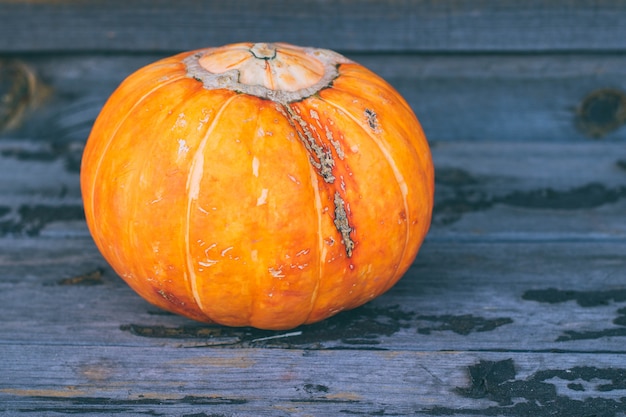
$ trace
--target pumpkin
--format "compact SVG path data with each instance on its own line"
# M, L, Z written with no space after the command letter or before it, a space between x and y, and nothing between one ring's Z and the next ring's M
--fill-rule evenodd
M160 308L203 322L268 329L286 329L318 321L363 304L390 289L410 267L429 228L433 203L434 175L429 146L418 121L408 104L388 83L364 67L332 51L277 43L242 43L181 53L151 64L130 75L109 98L95 122L85 147L81 169L81 186L87 223L97 247L115 271L144 299Z

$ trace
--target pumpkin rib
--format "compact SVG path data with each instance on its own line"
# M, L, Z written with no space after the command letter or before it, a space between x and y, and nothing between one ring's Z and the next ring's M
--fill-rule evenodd
M402 198L404 210L406 214L405 225L405 236L402 254L399 258L399 261L395 267L393 274L390 274L385 284L382 288L387 288L390 281L395 280L402 261L405 257L411 234L410 228L411 220L409 217L410 213L407 199L408 193L407 184L402 174L396 165L393 158L387 149L382 143L372 132L370 126L363 124L361 120L350 111L342 106L324 97L319 96L319 99L341 111L361 128L367 137L368 137L377 145L392 171L397 182Z
M186 256L187 256L186 271L183 278L191 290L194 299L199 309L212 321L210 316L206 311L197 288L197 278L192 263L191 246L190 242L191 224L191 208L193 200L197 200L200 192L200 184L204 170L204 149L210 137L226 107L238 96L234 94L224 102L216 113L214 118L208 126L203 138L196 150L193 157L186 183L187 201L187 211L185 221L185 233L184 231Z
M304 320L296 325L304 324L309 322L309 318L314 312L319 295L319 290L322 277L323 265L324 242L323 235L323 210L319 187L319 180L320 174L311 163L308 161L310 183L309 184L314 194L315 213L317 214L316 236L317 242L317 251L319 255L313 258L317 260L317 267L316 282L309 300L309 311ZM277 113L286 119L293 129L297 129L299 123L292 115L292 110L288 108L286 104L275 103L276 107ZM253 317L256 313L254 308L251 308L249 323L254 326L255 324ZM250 304L254 307L254 301L257 297L253 297ZM298 142L306 148L306 145L301 141ZM310 151L307 150L307 155L310 155ZM257 120L257 127L259 124L259 120Z
M139 209L136 205L134 205L127 208L129 215L129 221L127 226L126 235L131 243L131 247L137 248L139 239L137 239L138 233L140 238L141 236L137 230L137 223L133 222L133 219L142 218L136 214ZM191 100L199 92L195 91L186 91L179 96L180 100L181 101L169 108L169 113L178 114L184 113L186 108ZM161 141L157 140L153 140L148 147L141 152L147 156L140 164L138 164L139 169L136 170L141 179L141 173L147 172L146 168L151 160L151 156L157 156L155 150L159 146ZM170 297L166 296L167 292L161 292L160 294L164 299L169 301ZM165 309L172 309L168 306L160 306ZM187 289L190 290L189 283L185 282L187 285ZM164 123L168 120L167 118L160 123ZM163 84L162 88L168 86ZM165 124L160 125L164 128ZM161 93L164 90L159 89ZM158 291L163 291L162 288Z
M316 234L318 242L318 252L319 256L315 257L318 263L316 277L317 277L314 289L310 299L310 306L309 311L303 323L309 323L310 316L312 315L315 310L319 295L319 291L322 277L324 252L324 242L322 230L323 228L323 211L319 187L319 183L318 174L312 165L309 163L311 182L311 186L314 192L315 198L315 208L317 215L318 222L317 223Z
M248 288L251 294L250 299L247 321L253 325L256 312L255 304L258 299L258 295L260 288L258 279L250 280ZM254 132L258 131L260 124L261 126L260 119L259 110L257 109L256 117L255 122Z
M108 151L115 139L119 130L129 118L133 111L148 99L150 95L151 95L161 88L165 86L185 78L185 76L180 76L168 80L162 84L158 84L143 95L132 105L126 113L120 116L120 119L107 140L106 144L97 159L94 168L90 171L93 173L91 178L92 182L89 188L91 197L90 206L90 214L95 217L95 198L99 173L106 155L107 155ZM95 234L93 238L98 239L99 234Z

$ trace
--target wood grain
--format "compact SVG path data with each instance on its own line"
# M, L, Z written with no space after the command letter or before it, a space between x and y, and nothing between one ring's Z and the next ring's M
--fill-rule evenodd
M47 344L59 345L209 347L272 347L318 349L346 349L500 351L624 352L626 292L621 273L626 262L623 258L626 242L589 243L585 242L461 242L426 242L414 265L396 287L370 304L321 323L286 332L261 331L247 328L233 329L199 324L161 311L145 303L110 270L93 245L85 240L20 239L16 242L3 240L2 277L0 299L3 319L0 326L3 343L32 345ZM96 283L77 278L99 270L104 272ZM33 309L32 305L46 307Z
M626 333L625 237L622 218L626 171L616 162L623 151L619 143L599 142L584 144L449 142L435 144L433 151L438 171L436 222L412 268L394 288L373 302L320 323L283 332L204 325L160 311L140 299L108 267L89 238L80 219L55 219L32 233L5 234L0 243L0 411L9 415L44 415L58 413L88 413L92 415L162 414L173 415L479 415L548 416L597 414L617 417L625 412L623 382L626 371L624 340ZM29 160L5 153L0 162L1 179L14 170L21 182L1 181L4 203L11 211L0 220L20 219L14 204L77 204L77 173L59 162L63 159ZM19 143L27 149L36 149L37 141ZM64 195L54 193L66 181ZM42 210L44 221L54 211Z
M429 240L524 241L611 241L625 239L626 229L623 219L626 202L626 171L620 164L626 158L626 151L620 142L561 143L444 141L433 143L432 150L436 168L435 212ZM62 146L50 142L13 139L0 142L0 235L56 237L69 236L88 236L82 212L78 174L82 142L74 141Z
M0 289L0 414L10 416L111 415L240 416L586 416L621 417L626 415L626 222L626 128L626 2L573 0L527 1L412 0L206 1L0 0ZM380 74L404 95L421 120L431 143L436 169L436 202L432 228L414 264L394 288L369 304L314 325L281 332L215 326L194 322L162 311L144 302L110 269L92 242L84 222L78 176L84 142L104 101L128 74L152 61L183 50L246 40L283 41L336 49Z
M108 348L59 346L36 346L25 352L18 347L3 348L4 367L12 377L12 383L0 385L1 410L13 415L28 416L60 414L117 415L306 416L393 415L461 415L563 415L578 412L600 413L613 416L624 411L622 379L626 370L615 366L612 355L537 353L518 353L513 358L507 353L447 352L322 351L267 349L215 350L125 347ZM39 374L36 379L20 365L25 362L39 364L30 368Z
M463 52L490 51L623 51L626 46L626 29L622 23L626 17L625 1L591 2L580 0L551 0L547 2L489 1L476 2L459 0L432 1L426 0L379 1L365 0L350 0L335 2L315 0L258 2L242 0L224 2L216 1L184 0L175 2L139 0L113 1L28 1L2 0L0 4L0 50L15 52L73 51L115 51L122 52L183 50L243 41L282 41L346 51L414 52L450 51Z
M620 100L626 93L626 57L622 55L602 54L586 54L468 55L416 55L353 53L348 57L371 69L391 83L408 101L420 119L429 139L433 141L455 141L460 140L483 141L584 142L593 140L624 141L626 137L625 119L626 107ZM117 55L88 55L25 56L21 58L51 92L36 110L27 109L20 125L0 133L0 138L37 138L64 144L74 141L83 143L100 109L108 97L124 78L139 68L165 56L152 54L135 56Z

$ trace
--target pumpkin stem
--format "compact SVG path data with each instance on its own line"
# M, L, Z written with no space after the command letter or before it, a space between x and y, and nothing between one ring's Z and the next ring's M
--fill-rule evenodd
M269 59L276 59L276 48L273 44L261 43L256 43L250 48L250 52L254 55L255 58L268 60Z
M321 49L299 47L283 43L242 43L201 50L184 59L188 76L202 82L206 89L218 89L223 88L264 98L283 104L304 99L329 86L338 75L337 66L342 63L350 63L348 59L332 51Z

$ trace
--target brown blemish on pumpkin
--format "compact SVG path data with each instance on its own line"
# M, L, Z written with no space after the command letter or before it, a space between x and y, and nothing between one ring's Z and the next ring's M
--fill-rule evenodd
M364 112L367 122L370 128L375 132L379 132L379 126L377 118L377 115L374 110L372 110L368 108L366 108Z
M309 160L326 183L332 184L335 180L333 173L333 169L335 162L331 151L327 150L317 142L312 132L314 127L310 125L300 116L297 107L295 110L290 106L284 106L287 118L290 124L294 127L299 138L309 153Z
M317 142L322 140L315 126L308 123L301 117L299 109L288 105L279 110L295 129L299 138L309 153L309 161L326 183L331 184L335 183L336 179L333 172L335 165L335 160L332 151L322 146ZM334 195L334 224L337 230L342 235L342 242L345 246L347 257L351 258L354 247L354 243L350 236L350 234L353 230L349 223L344 200L337 190ZM345 155L341 147L339 142L334 140L331 130L326 126L325 131L326 137L333 147L339 158L343 159ZM310 116L319 123L319 115L313 110L311 110ZM344 193L346 190L346 184L342 177L339 187Z
M173 305L180 306L185 306L185 302L180 300L176 297L170 293L165 292L163 289L159 289L155 291L157 292L156 293L169 303Z
M332 132L328 126L325 126L325 130L326 136L329 141L333 146L340 160L342 160L345 158L345 154L342 147L340 142L334 139Z
M347 257L351 258L354 247L354 243L351 238L350 235L353 229L350 226L348 220L344 201L338 192L336 192L334 197L335 211L335 217L334 222L335 226L341 235L342 237L342 242L345 246Z

